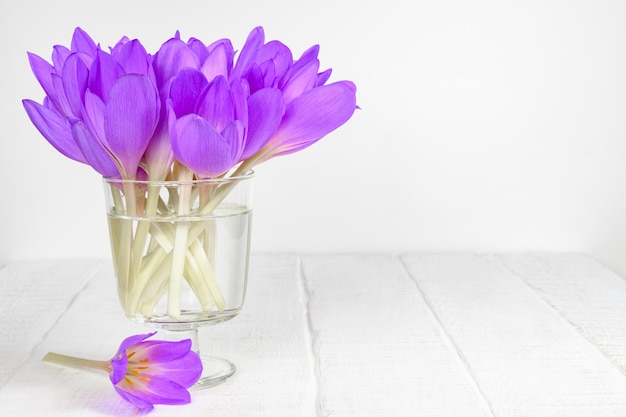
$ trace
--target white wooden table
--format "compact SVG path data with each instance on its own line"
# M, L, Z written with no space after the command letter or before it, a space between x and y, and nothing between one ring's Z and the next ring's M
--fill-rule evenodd
M192 393L192 403L184 406L156 406L152 416L283 416L287 417L330 416L517 416L522 417L553 416L626 416L626 281L587 256L575 254L449 254L296 256L287 254L253 256L246 304L240 316L230 322L204 329L201 341L209 346L203 353L226 356L238 365L238 373L221 386ZM0 270L0 416L136 416L135 410L116 395L105 374L43 363L40 359L48 351L99 359L109 359L125 336L147 331L124 318L115 293L112 269L108 261L7 262Z

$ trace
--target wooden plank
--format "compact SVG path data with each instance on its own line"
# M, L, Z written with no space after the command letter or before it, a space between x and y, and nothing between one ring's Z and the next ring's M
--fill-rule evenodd
M534 272L520 267L515 275L489 256L469 255L408 255L403 257L404 262L453 342L466 362L467 366L496 416L570 416L626 416L626 379L623 374L523 281L518 276L530 276ZM567 284L563 278L555 277L554 284L564 289ZM584 297L576 302L586 303Z
M507 254L494 257L507 268L526 283L547 303L552 307L579 332L626 374L626 281L620 276L602 265L591 257L579 254Z
M301 277L295 255L255 256L252 261L248 297L241 316L230 322L204 330L202 339L210 345L204 352L228 357L238 365L240 371L225 385L193 394L193 403L184 407L159 406L151 415L290 416L446 415L481 416L626 416L626 385L621 368L624 345L623 307L626 300L623 280L589 258L575 255L507 256L449 255L410 255L403 258L413 281L394 256L304 256ZM105 375L41 363L40 358L49 350L107 360L124 337L148 330L126 320L118 304L111 265L86 262L82 274L79 264L57 261L46 263L9 264L0 270L1 350L4 370L13 367L5 384L0 387L0 415L135 415L135 410L117 397ZM31 303L48 298L48 303Z
M254 256L251 262L247 301L240 316L229 322L203 329L201 341L209 344L204 354L221 355L233 361L238 366L238 373L224 384L207 390L193 392L191 404L181 407L157 406L151 416L243 416L314 416L314 382L308 346L302 295L297 278L297 258L293 255L279 256ZM41 363L40 358L49 351L106 360L114 354L121 340L131 334L144 333L149 329L133 324L125 318L118 304L111 266L107 263L50 331L28 360L0 391L0 415L92 416L109 415L127 416L136 415L136 410L117 396L105 374Z
M252 257L246 302L241 314L231 322L206 329L203 333L204 345L210 347L204 351L213 356L227 357L237 365L238 371L232 379L223 386L203 392L201 400L195 408L200 416L244 416L315 417L315 378L312 371L313 359L310 355L308 330L304 306L306 302L298 279L298 263L296 255L258 255Z
M318 377L318 415L323 416L467 416L490 416L489 411L455 351L447 342L445 335L397 257L390 256L348 255L326 256L303 256L303 275L309 299L309 316L314 345L314 354L318 359L316 366Z
M0 303L0 356L2 360L0 364L0 387L30 355L32 347L41 342L45 334L65 311L71 302L93 275L99 264L99 261L75 261L60 263L56 261L23 261L6 263L0 270L0 295L3 299Z

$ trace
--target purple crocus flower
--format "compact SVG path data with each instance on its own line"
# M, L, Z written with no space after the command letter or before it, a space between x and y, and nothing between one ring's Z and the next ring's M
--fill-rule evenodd
M110 362L111 366L110 379L119 395L137 407L144 410L151 410L154 404L167 404L172 405L185 404L190 402L189 388L197 382L202 372L202 364L198 355L191 350L192 342L188 339L176 342L166 341L144 341L156 333L137 335L129 337L123 341L114 357Z
M121 344L114 357L108 361L97 361L71 357L54 353L48 353L42 360L59 364L85 367L107 371L117 393L124 399L144 411L152 410L154 404L162 404L175 405L190 403L190 396L188 389L198 381L203 369L199 356L191 350L192 342L188 339L176 342L155 340L145 341L155 333L135 335L126 338Z
M260 152L261 156L260 161L264 161L276 156L290 154L310 146L349 120L357 107L356 102L356 87L351 81L342 81L313 88L293 99L287 106L279 127L265 146Z
M166 85L167 81L178 74L182 69L189 68L197 69L203 74L209 83L216 77L220 75L227 78L232 70L235 52L229 39L221 39L214 42L207 46L201 41L195 38L190 38L186 43L180 39L180 34L178 31L175 36L164 43L155 55L154 67L159 85Z
M160 102L151 63L151 59L139 41L123 39L108 53L99 48L85 32L78 28L74 32L71 49L59 46L54 48L52 56L53 66L34 54L28 54L32 70L46 93L43 105L30 100L22 101L32 122L47 140L58 150L70 158L90 165L105 177L135 178L142 158L159 120Z
M245 109L240 107L238 116L243 119L235 123L233 110L232 95L224 93L223 83L215 78L227 76L232 63L234 52L230 41L223 39L215 42L207 47L200 40L192 38L186 43L181 40L178 31L175 36L164 43L154 56L153 67L160 90L162 106L160 122L153 137L146 150L145 163L151 176L156 179L165 177L174 159L189 167L200 177L211 177L219 175L227 171L238 162L244 138ZM227 126L220 126L210 123L217 120L233 123L226 131L221 131ZM240 95L240 100L245 100L245 96ZM222 96L214 96L217 91ZM222 104L218 100L228 100ZM207 110L210 105L215 108Z
M209 82L202 71L190 68L182 69L172 80L169 97L169 132L173 153L176 159L196 173L201 178L209 178L218 176L227 172L247 156L243 154L244 148L258 150L267 141L277 128L284 111L283 100L279 90L270 88L262 89L249 96L247 83L243 80L237 80L231 83L222 75L217 75Z
M201 178L216 177L228 171L238 162L243 147L245 123L245 109L245 94L241 88L232 88L222 75L218 76L209 83L203 73L196 69L188 68L179 72L172 81L168 103L169 119L169 132L173 153L176 159L194 172Z
M264 42L264 32L262 27L257 27L250 33L238 59L232 74L244 77L251 86L251 91L262 88L275 87L280 90L285 108L281 121L274 132L262 143L248 143L243 153L244 159L252 158L256 164L277 156L292 153L308 147L349 120L356 108L356 87L352 82L342 81L325 85L331 73L330 69L319 72L319 46L315 45L304 52L298 60L292 60L290 49L278 41Z

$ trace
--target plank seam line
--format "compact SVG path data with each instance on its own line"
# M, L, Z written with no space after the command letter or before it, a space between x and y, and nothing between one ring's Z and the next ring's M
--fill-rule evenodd
M542 295L542 291L531 284L522 277L522 275L515 271L512 267L508 266L504 260L498 255L494 255L494 259L496 259L501 268L502 268L524 284L537 298L562 320L568 324L572 329L598 352L610 363L619 370L622 375L626 376L626 369L617 361L605 352L572 321L565 316L556 306L551 303Z
M304 271L301 256L297 254L296 259L297 264L296 268L298 285L302 302L303 315L305 320L304 338L307 348L307 352L309 359L309 366L311 375L313 379L313 390L312 394L317 416L319 417L323 415L322 405L320 396L321 388L321 374L319 360L318 350L319 340L314 330L311 311L310 307L311 293Z
M469 363L456 342L446 328L423 290L419 285L416 278L411 273L402 255L397 257L402 268L407 276L414 286L416 290L423 300L434 320L437 327L441 333L445 343L451 351L455 354L457 359L462 365L473 389L478 395L484 407L491 417L496 417L491 405L480 386L471 369Z
M65 309L59 314L54 322L43 334L38 342L33 347L26 356L26 359L22 361L18 367L5 379L5 384L12 379L14 375L18 373L24 364L32 359L32 357L38 348L47 338L49 334L55 327L61 319L69 310L78 298L86 289L97 274L102 265L102 261L99 261L94 267L85 281L84 285L78 290L70 300Z

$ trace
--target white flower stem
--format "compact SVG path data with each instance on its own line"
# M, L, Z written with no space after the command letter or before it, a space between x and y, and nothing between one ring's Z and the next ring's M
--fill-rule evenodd
M206 226L205 222L198 222L191 227L187 222L186 230L176 231L179 236L178 242L174 237L175 242L173 246L179 253L179 263L176 267L182 276L182 267L185 251L196 242L197 243L200 235L206 230ZM206 258L206 255L202 256L194 250L193 254L196 259L204 265L201 269L207 273L205 279L209 286L212 297L214 299L219 310L224 310L219 306L225 306L225 302L214 276L210 260ZM172 251L165 243L160 242L161 248L150 256L149 263L143 266L139 276L148 279L154 271L160 269ZM215 209L232 190L236 184L235 182L228 182L220 186L216 189L208 202L199 209L199 216L206 216L211 214ZM247 171L250 165L243 163L233 175L238 175ZM181 200L182 195L174 197L178 203L179 207L184 204ZM170 280L170 289L175 289L179 284ZM181 244L183 233L186 233L186 241ZM169 304L172 294L168 294L168 315L169 313ZM172 259L172 271L174 271L174 262ZM152 233L153 237L157 238L158 234ZM174 303L171 311L176 311ZM179 281L182 285L182 278L179 277ZM142 296L143 301L139 302L147 302ZM137 281L143 282L141 278ZM209 268L205 268L208 263Z
M217 225L215 219L207 219L204 235L201 240L203 244L204 252L208 258L210 264L215 268L215 257L217 234ZM200 206L203 207L210 201L214 190L214 186L200 189Z
M182 220L169 223L151 220L162 212L167 214L173 206L177 208L177 216L184 217L190 215L193 202L199 199L198 212L193 214L202 217L210 216L234 188L238 182L227 182L206 188L197 188L188 183L193 180L193 172L178 164L168 180L183 184L177 190L168 187L169 195L166 201L162 199L157 186L148 185L147 199L137 202L136 191L132 186L124 188L125 202L119 192L115 202L118 214L129 216L128 220L123 218L110 230L115 244L116 266L118 273L120 297L126 313L130 318L139 313L147 317L153 314L152 310L162 296L167 292L167 314L174 319L181 320L181 302L183 277L195 294L204 311L210 311L215 308L222 312L227 306L214 273L215 269L216 221L211 218L196 222ZM244 175L254 164L255 158L241 164L230 176ZM135 212L141 203L142 217L147 219L139 221L133 235L133 222L139 217Z
M222 310L224 305L223 298L213 276L207 256L199 242L196 240L190 245L185 254L185 259L187 271L184 275L191 287L194 291L205 311L214 304L214 298L219 309ZM153 241L158 242L159 246L164 252L161 251L151 254L151 258L139 274L137 281L137 287L142 290L151 278L155 269L159 268L158 264L153 262L152 256L156 258L164 253L171 253L174 247L172 243L175 238L175 229L173 229L171 224L165 223L161 224L153 223L151 230ZM136 299L137 295L133 295L131 302ZM151 269L147 269L149 265Z
M120 223L118 231L119 235L114 237L118 246L116 252L119 255L117 259L116 266L118 277L118 289L121 299L122 305L126 306L126 297L132 285L131 254L131 247L133 238L132 233L132 220L124 218ZM125 199L123 199L118 186L111 186L114 203L119 216L133 217L136 213L135 191L133 185L124 183L124 195Z
M176 319L181 319L181 314L180 301L182 289L182 280L184 271L185 255L187 251L187 240L190 226L188 221L177 221L174 242L172 251L172 264L169 282L167 311L170 317ZM178 209L178 216L186 216L189 214L192 185L185 182L193 180L193 174L188 168L181 166L179 172L179 180L184 183L180 189Z
M132 257L134 261L133 267L138 270L145 244L147 239L150 226L150 220L143 220L138 222L132 246ZM143 217L150 219L155 215L159 199L159 195L160 187L152 185L148 183L147 198L144 215Z
M79 367L95 369L100 370L107 372L111 372L111 365L110 361L99 361L80 358L73 357L52 352L48 352L42 359L42 361L59 364L62 365Z

